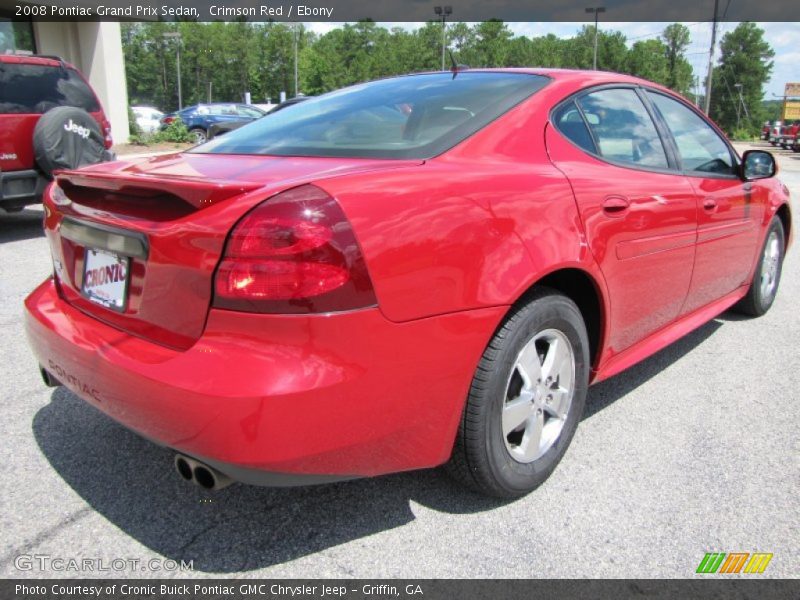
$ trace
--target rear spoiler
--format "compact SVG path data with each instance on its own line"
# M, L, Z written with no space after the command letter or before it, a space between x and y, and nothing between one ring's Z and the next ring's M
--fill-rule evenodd
M65 182L74 186L112 192L116 194L148 197L164 194L169 194L177 197L197 209L205 208L234 196L246 193L262 186L255 182L235 182L187 177L141 175L143 174L105 173L82 171L62 171L55 174L56 183Z

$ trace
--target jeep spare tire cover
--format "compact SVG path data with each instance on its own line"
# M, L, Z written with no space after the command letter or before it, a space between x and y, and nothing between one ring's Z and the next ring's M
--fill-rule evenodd
M97 122L88 112L76 107L61 106L51 109L42 115L35 127L33 135L33 143L36 161L42 171L48 177L52 177L53 170L72 169L109 160L112 155L104 148L104 136Z

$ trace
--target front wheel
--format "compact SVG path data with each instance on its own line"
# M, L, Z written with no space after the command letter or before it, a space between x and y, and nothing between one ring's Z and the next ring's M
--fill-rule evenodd
M457 479L476 490L495 497L514 498L530 492L546 480L566 452L582 414L587 392L590 362L588 336L580 311L570 299L552 290L542 288L533 294L529 302L511 314L495 335L484 353L473 379L448 469Z
M751 316L760 316L766 313L772 305L775 299L781 275L785 246L785 237L783 225L780 219L776 214L771 221L754 275L747 295L733 307L736 311Z

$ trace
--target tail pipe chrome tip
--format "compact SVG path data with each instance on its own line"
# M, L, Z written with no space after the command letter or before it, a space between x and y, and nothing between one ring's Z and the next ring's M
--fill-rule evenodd
M174 463L176 470L182 479L195 484L204 489L214 491L218 491L232 484L233 480L226 475L211 467L196 460L181 454L175 454Z
M58 387L62 385L60 381L44 368L40 366L40 373L43 380L46 386L51 387Z

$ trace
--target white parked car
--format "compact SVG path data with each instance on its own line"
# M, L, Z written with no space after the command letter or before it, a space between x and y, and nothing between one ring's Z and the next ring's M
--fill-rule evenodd
M136 122L140 130L145 133L152 133L158 130L160 124L160 120L164 115L164 113L153 107L139 106L133 106L132 110L136 119Z

